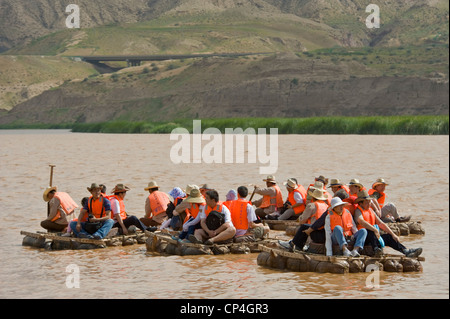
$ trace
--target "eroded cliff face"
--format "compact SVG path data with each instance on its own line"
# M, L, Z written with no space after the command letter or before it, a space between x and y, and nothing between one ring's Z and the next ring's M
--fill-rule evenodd
M350 71L349 66L301 59L295 55L280 54L275 56L255 59L227 59L219 58L199 60L187 66L167 72L156 79L150 75L140 72L133 75L123 74L115 82L108 76L77 82L67 83L56 89L51 90L18 105L6 115L0 117L0 123L55 123L100 122L114 120L146 121L157 120L170 120L175 118L254 117L298 117L321 116L404 115L449 114L448 98L449 90L448 81L438 81L434 79L414 77L375 77L368 70Z

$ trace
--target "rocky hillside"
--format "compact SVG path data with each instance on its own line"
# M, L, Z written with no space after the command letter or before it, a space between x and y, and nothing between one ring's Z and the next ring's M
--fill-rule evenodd
M367 0L68 0L0 0L0 75L0 123L65 123L119 120L168 120L179 117L276 116L280 117L325 115L428 114L448 114L448 49L449 5L447 0L401 0L380 2L381 28L369 30L365 25ZM180 54L213 52L274 52L270 55L241 58L213 58L149 63L140 67L128 68L122 63L111 65L123 71L101 75L91 64L74 61L66 56L122 54ZM79 4L81 13L81 29L67 29L65 8L68 4Z
M376 72L354 62L332 64L325 61L306 59L293 54L280 54L273 56L238 59L211 58L185 62L180 65L158 65L165 71L156 73L143 66L111 75L105 75L77 82L67 83L56 89L51 90L18 105L5 116L0 118L0 123L88 123L115 120L142 121L168 120L180 118L251 117L297 117L339 115L448 114L449 81L438 81L429 78L374 76Z

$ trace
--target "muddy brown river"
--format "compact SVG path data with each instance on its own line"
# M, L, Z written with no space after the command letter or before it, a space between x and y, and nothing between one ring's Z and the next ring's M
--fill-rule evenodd
M85 188L94 182L106 184L109 192L116 183L126 183L131 189L125 200L128 212L142 218L146 193L144 189L150 180L156 180L162 190L168 192L175 186L207 183L218 190L222 200L229 189L253 183L262 185L261 163L173 163L170 152L175 142L165 135L102 134L74 133L64 130L0 130L0 178L4 193L0 198L0 283L0 298L123 298L385 298L449 298L449 136L278 135L278 161L275 176L280 183L291 177L296 177L300 183L307 186L319 175L347 182L356 177L369 188L376 178L383 177L390 183L386 190L390 200L396 204L402 215L412 215L414 220L421 220L427 234L400 238L407 247L423 247L423 273L381 273L379 288L366 287L366 273L340 275L330 274L282 272L259 267L256 262L257 254L214 256L152 256L147 254L145 244L86 251L48 251L22 246L21 230L33 231L40 230L40 221L46 217L46 205L41 196L49 181L49 164L55 164L53 183L62 191L68 192L77 202L89 194ZM79 288L69 288L66 284L68 265L75 265L80 269ZM288 192L282 187L284 198Z

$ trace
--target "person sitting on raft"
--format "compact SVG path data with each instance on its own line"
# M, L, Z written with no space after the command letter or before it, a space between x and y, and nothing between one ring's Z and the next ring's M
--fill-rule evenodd
M366 228L367 234L365 244L371 245L376 256L381 256L383 253L381 244L379 238L381 237L386 245L404 254L408 257L418 257L422 252L422 248L408 249L400 243L398 236L394 234L390 228L378 217L370 207L370 203L373 198L369 195L367 191L365 190L359 192L355 203L358 204L354 217L355 220L358 224L358 229ZM384 230L386 234L381 235L375 225L378 225L380 229Z
M319 188L315 188L313 192L310 191L309 196L311 197L311 201L307 206L305 210L301 216L299 221L301 225L297 231L293 239L289 241L278 241L278 244L282 247L294 252L294 248L302 251L309 236L310 236L313 242L325 244L325 238L324 221L320 224L316 223L327 210L328 206L326 202L327 198L323 191L323 187L319 185ZM319 184L324 185L320 182L315 182Z
M282 183L285 185L288 192L288 199L286 207L287 208L278 218L278 220L283 220L296 219L302 214L306 207L306 203L307 193L305 189L302 185L298 184L296 180L290 178L286 182Z
M115 222L111 218L111 206L109 200L101 195L101 187L96 183L92 183L91 186L86 188L91 194L91 196L85 205L81 210L77 221L70 222L70 227L75 235L76 237L94 239L102 239L107 235ZM100 222L100 227L92 234L86 231L86 222L93 223Z
M162 224L167 217L166 212L167 207L170 202L169 196L166 193L159 191L159 187L155 181L148 182L148 187L144 188L144 190L149 192L145 202L145 216L140 219L143 224L147 226L158 226Z
M396 206L392 203L386 203L386 198L385 189L388 184L387 184L383 178L379 178L372 184L372 188L367 193L374 198L375 207L374 209L377 214L383 222L391 223L389 222L407 222L410 220L411 216L404 217L399 215Z
M245 200L248 194L248 188L245 186L240 186L237 190L238 199L231 201L228 207L230 211L231 215L232 222L236 229L235 242L248 241L253 241L257 239L262 239L270 230L269 226L265 226L260 223L254 223L258 220L253 206L249 201Z
M48 202L48 216L45 220L41 222L41 226L48 231L53 231L60 232L66 230L70 222L73 218L74 212L78 206L68 193L62 192L58 192L56 186L53 187L50 187L45 190L43 196L44 201Z
M112 191L113 195L109 196L109 199L111 203L112 218L115 222L112 228L119 228L119 234L128 235L128 227L133 225L143 231L146 230L154 232L157 228L155 227L148 227L143 224L137 217L132 215L128 215L125 208L124 199L127 193L130 189L129 187L123 184L117 184Z
M199 215L201 228L196 230L195 231L194 235L191 235L187 238L193 243L202 243L209 245L220 242L224 242L232 240L236 233L236 230L232 222L230 212L226 206L219 202L219 193L215 190L208 190L205 195L206 207L205 205ZM209 215L213 210L223 215L223 223L215 230L208 228L206 221Z
M172 237L177 240L183 240L188 241L189 236L194 234L195 230L201 228L200 221L200 211L205 209L206 202L197 185L188 185L186 189L187 193L189 190L189 196L178 205L173 212L174 216L181 214L187 211L187 217L183 224L182 228L182 232L179 234L178 238Z
M257 208L255 211L256 215L262 219L266 217L267 215L275 213L276 216L279 210L283 207L283 203L284 204L281 191L276 181L275 176L269 174L266 179L262 180L266 182L266 188L261 188L255 185L255 193L263 196L262 198L252 202Z
M360 229L358 230L354 222L353 217L349 211L343 206L350 205L349 203L343 202L338 196L331 199L331 206L327 212L324 222L326 255L329 256L333 256L332 244L338 244L344 256L349 256L356 257L360 256L359 250L363 248L367 235L366 229ZM349 251L347 247L352 240L354 241L353 250Z

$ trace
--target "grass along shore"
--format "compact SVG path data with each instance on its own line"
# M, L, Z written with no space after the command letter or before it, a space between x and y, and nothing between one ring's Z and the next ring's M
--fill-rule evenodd
M278 128L278 134L362 134L385 135L449 135L449 115L429 116L420 116L399 116L323 117L301 118L236 118L202 119L201 124L202 133L206 128L218 128L223 134L226 128L254 128L257 132L257 128ZM137 133L158 134L171 133L173 129L180 127L186 128L191 133L193 128L193 119L181 119L168 122L137 122L115 121L100 123L49 124L17 124L1 125L0 129L70 129L74 132L105 133Z

